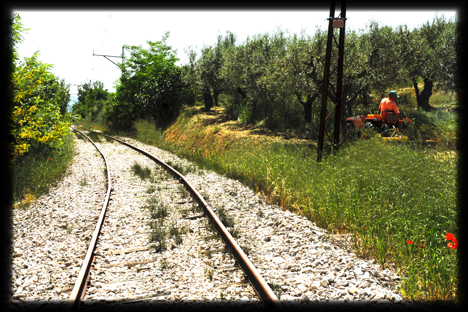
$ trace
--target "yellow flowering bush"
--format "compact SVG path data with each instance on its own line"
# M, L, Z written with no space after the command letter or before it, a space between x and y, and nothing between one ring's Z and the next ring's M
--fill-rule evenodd
M69 121L63 119L58 102L54 97L47 93L46 84L58 80L55 76L47 70L53 66L40 62L37 58L37 52L35 52L31 58L25 58L25 61L16 66L13 76L13 99L12 122L11 133L14 139L13 146L13 157L27 153L31 148L46 147L60 147L63 143L62 138L67 135L69 128Z

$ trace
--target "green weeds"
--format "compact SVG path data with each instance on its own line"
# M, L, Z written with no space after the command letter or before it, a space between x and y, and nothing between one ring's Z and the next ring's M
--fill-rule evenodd
M154 248L157 253L167 249L171 244L173 249L174 248L183 242L183 235L187 232L186 228L177 226L177 224L173 223L168 227L165 220L169 215L170 211L168 206L160 200L160 194L155 194L149 198L145 207L143 207L150 211L151 218L150 225L151 230L150 241L151 243L155 243ZM173 244L172 244L167 240L172 240Z
M163 140L162 131L156 128L154 123L146 120L140 120L134 124L136 134L134 138L139 141L143 143L155 146L159 146L163 144Z
M102 136L99 134L95 132L89 131L87 134L87 135L92 141L97 143L102 142Z
M64 140L64 146L60 149L44 151L33 151L23 156L18 156L12 164L12 195L14 203L13 207L22 208L26 208L37 198L49 192L50 187L64 176L69 165L72 163L74 154L74 144L73 135L68 135Z
M226 228L234 228L235 224L234 218L228 214L228 213L223 206L217 210L218 216L218 217L223 224Z
M139 176L141 180L145 180L151 177L151 169L145 166L144 168L138 163L135 162L132 166L131 169L134 175Z
M191 166L184 166L180 164L175 163L171 161L167 161L166 163L177 171L181 174L185 176L187 174L195 171L195 168Z

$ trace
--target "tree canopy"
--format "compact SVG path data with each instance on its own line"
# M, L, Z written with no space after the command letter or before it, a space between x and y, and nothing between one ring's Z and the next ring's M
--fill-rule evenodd
M126 51L130 51L131 56L121 65L121 72L120 83L117 88L115 102L106 107L106 116L112 121L114 125L123 128L130 128L134 121L145 118L151 118L161 127L167 126L177 115L182 104L183 94L185 91L180 68L175 64L177 60L175 53L166 43L169 33L168 31L159 42L146 41L150 48L145 49L140 46L125 46Z
M104 84L100 81L91 82L90 81L78 86L78 102L74 104L72 108L72 112L79 115L83 118L87 116L91 116L93 118L104 108L107 98L108 100L109 92L104 88Z
M225 37L219 36L217 44L202 47L199 59L195 61L196 51L190 48L190 64L184 72L184 79L194 91L203 96L206 110L217 104L217 98L221 93L230 97L229 111L242 121L248 123L264 121L266 126L275 128L301 124L314 124L318 122L319 101L323 88L323 75L327 37L327 31L317 29L313 35L299 34L289 35L279 28L275 33L257 34L240 43L236 42L234 34L228 32ZM364 30L356 31L346 29L344 49L344 65L342 97L342 114L353 115L353 103L359 100L369 106L370 95L386 97L390 90L411 86L414 88L419 109L430 110L429 99L436 82L439 89L454 90L456 75L456 23L441 16L436 16L434 20L409 31L406 25L401 25L395 28L380 25L377 21L370 21ZM336 103L336 75L337 65L332 63L327 97L331 103ZM337 60L338 56L337 44L333 44L332 53L332 60ZM334 29L335 43L338 36L338 30ZM423 91L418 90L422 81L424 87Z
M49 71L53 65L42 63L38 58L40 52L36 51L31 57L25 57L22 62L17 54L15 45L23 40L22 33L27 30L23 28L19 14L14 14L12 21L13 49L13 58L14 62L12 78L12 85L13 93L12 104L13 108L11 118L11 134L13 138L13 157L26 154L32 150L52 148L59 148L63 143L62 139L67 135L70 122L70 118L64 118L67 104L70 98L69 86Z

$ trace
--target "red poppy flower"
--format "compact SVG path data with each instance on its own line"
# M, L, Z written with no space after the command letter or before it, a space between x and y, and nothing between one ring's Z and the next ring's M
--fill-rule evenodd
M409 244L413 244L413 242L409 240L407 240L406 243Z
M48 159L51 161L52 159L53 158Z
M424 248L424 245L421 244L421 248Z
M454 249L458 248L458 241L452 233L448 233L446 236L447 241L448 240L450 240L453 242L448 243L447 246L452 249Z
M457 249L455 248L459 247L454 245L456 244L450 243L449 242L447 246L452 249Z

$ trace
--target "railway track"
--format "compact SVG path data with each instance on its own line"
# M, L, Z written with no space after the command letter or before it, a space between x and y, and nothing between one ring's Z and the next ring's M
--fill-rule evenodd
M37 308L45 306L62 310L68 307L112 309L123 307L142 308L162 305L171 309L173 305L215 305L228 303L236 308L261 308L265 306L237 261L200 206L200 200L193 196L178 178L146 156L113 139L92 132L88 134L105 156L111 167L107 170L102 156L86 138L76 132L76 156L65 177L26 209L14 209L11 227L13 242L11 247L12 263L10 301L12 307L22 308L23 304L32 304ZM352 252L352 238L346 235L338 239L306 218L269 203L259 194L236 181L199 167L170 153L128 138L120 139L151 153L182 174L194 187L246 254L286 309L290 306L300 305L305 307L319 303L406 304L397 288L401 278L391 270L382 268L374 261L360 259ZM95 246L92 265L81 280L88 282L77 288L84 290L77 300L81 303L70 299L80 270L84 270L85 251L91 248L92 236L110 188L110 195L100 237ZM109 175L112 188L105 187Z
M156 196L149 197L145 203L150 216L142 214L134 220L131 219L139 214L136 210L123 221L121 216L110 211L119 209L118 188L129 188L116 182L113 189L112 180L119 180L111 175L113 164L108 162L104 145L100 146L81 131L74 130L92 143L102 156L107 167L105 171L108 183L106 197L95 229L75 284L69 298L69 309L77 310L82 302L86 306L94 306L110 299L115 304L119 302L133 303L158 302L169 294L157 283L167 279L181 263L171 263L171 259L161 257L162 252L169 249L178 250L187 253L189 262L206 261L207 265L203 273L195 271L192 275L213 280L213 271L225 271L224 281L218 273L218 282L212 291L220 291L221 296L235 298L235 294L229 294L229 286L251 288L259 300L267 308L278 309L282 307L279 300L220 219L227 217L223 211L218 211L218 216L203 197L182 174L168 164L147 152L119 139L102 134L106 139L126 146L122 155L113 155L120 158L127 154L126 162L138 156L141 163L155 162L161 167L155 167L152 179L149 174L144 179L145 173L151 172L151 166L146 165L142 168L137 160L132 167L135 173L140 172L140 186L147 179L157 183L159 191L169 192L173 198L181 197L175 201L178 207L172 207ZM205 242L204 251L194 246L183 246L183 235L197 235ZM187 298L191 301L196 301L188 289L181 289L179 299ZM134 284L146 283L148 292L135 291ZM150 182L146 193L157 193L155 187ZM255 298L244 297L243 303L251 302L256 303ZM172 283L177 283L181 277L172 277ZM122 232L125 232L126 242L122 243ZM190 273L185 275L185 279L190 280ZM155 179L156 172L161 179ZM220 240L215 238L214 233L219 236ZM185 272L191 272L184 267ZM106 292L113 294L106 296Z

